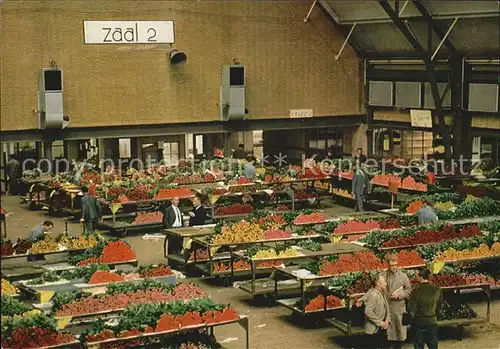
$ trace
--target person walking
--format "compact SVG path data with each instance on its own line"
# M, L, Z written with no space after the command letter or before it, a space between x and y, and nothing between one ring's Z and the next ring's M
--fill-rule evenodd
M352 183L352 195L356 202L354 210L357 211L364 212L364 208L363 203L365 199L365 195L368 193L370 184L369 179L364 167L364 163L360 163L360 164L356 166L354 175Z
M382 272L387 282L387 297L391 313L390 317L391 321L389 328L387 330L387 335L390 346L395 349L401 349L403 343L407 337L407 330L406 326L403 326L403 314L406 310L406 305L405 300L410 299L411 289L411 284L409 278L402 270L398 268L398 257L393 254L389 254L385 257L388 264L388 271Z
M165 229L183 227L183 219L182 214L178 206L180 201L178 197L173 197L170 206L165 209L163 217L163 225Z
M7 163L7 173L8 179L7 184L8 184L6 189L7 189L8 194L12 195L16 195L18 192L17 188L18 186L18 182L21 176L21 172L20 165L14 154L10 154L9 156L9 160Z
M429 349L438 349L438 340L437 333L438 329L437 322L437 316L442 305L442 291L440 287L429 283L430 271L426 268L422 268L418 270L417 279L420 285L412 292L409 304L409 312L413 317L413 322L412 326L415 330L414 343L414 349L423 349L427 343Z
M365 305L365 320L364 332L371 336L370 341L370 348L378 349L383 348L387 348L387 330L390 326L391 322L391 314L389 305L386 296L386 291L387 283L384 274L380 273L372 278L372 287L363 298ZM359 300L357 305L360 305Z
M84 185L81 189L82 193L84 194L81 200L82 214L80 221L84 223L85 229L84 228L85 233L90 233L94 232L97 228L98 223L102 216L101 207L97 199L89 194L89 189Z

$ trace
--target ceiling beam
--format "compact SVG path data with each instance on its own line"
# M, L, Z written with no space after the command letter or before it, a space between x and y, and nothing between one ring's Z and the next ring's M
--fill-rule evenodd
M76 140L98 138L149 137L171 135L181 135L190 133L197 134L222 133L256 130L301 129L335 126L339 127L359 125L364 121L364 115L327 116L310 118L301 118L291 119L287 117L274 119L257 119L226 121L198 122L166 124L133 125L86 127L69 127L63 130L47 131L37 129L13 131L1 131L0 136L0 142L44 141L42 140Z
M339 24L340 22L340 18L336 12L332 8L325 0L317 0L317 4L321 5L319 7L327 16L330 20L330 21L334 26L337 31L347 40L348 37L350 37L350 28ZM356 53L358 57L362 57L362 51L359 44L354 40L350 40L349 43L352 48Z
M436 21L431 15L423 4L419 1L413 1L413 5L416 7L423 17L429 24L440 40L444 41L444 43L448 49L451 55L455 55L456 51L451 41L444 31L440 28Z
M441 102L441 98L438 87L438 83L435 71L435 65L431 59L430 53L423 48L406 24L403 21L386 0L379 0L380 5L388 15L399 30L418 54L420 55L426 66L427 75L428 75L434 102L436 112L439 122L439 130L443 139L443 144L445 148L445 154L446 160L451 160L451 141L450 132L446 125Z
M434 21L452 20L457 17L459 17L462 19L491 18L500 18L500 12L487 12L485 13L459 13L440 15L431 15ZM389 18L379 18L365 19L361 18L357 19L353 19L343 20L339 20L338 24L345 25L351 25L355 23L360 24L377 24L392 23L392 20ZM399 17L404 20L424 20L423 16L402 15L404 16Z

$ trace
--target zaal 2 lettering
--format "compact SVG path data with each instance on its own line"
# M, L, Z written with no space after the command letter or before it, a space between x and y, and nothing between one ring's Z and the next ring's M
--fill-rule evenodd
M174 21L84 21L85 44L131 44L138 43L143 44L174 43Z

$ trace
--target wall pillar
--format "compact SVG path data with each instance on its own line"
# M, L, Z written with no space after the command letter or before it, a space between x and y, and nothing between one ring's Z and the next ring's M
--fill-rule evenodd
M362 148L363 150L363 154L368 154L368 139L367 134L368 126L365 124L361 124L354 132L352 139L352 155L355 155L354 154L358 148Z
M466 159L472 159L472 139L473 137L471 133L472 123L472 114L464 110L469 108L464 108L463 102L468 104L468 94L469 86L468 84L464 86L462 82L463 77L462 73L464 69L463 64L466 64L460 56L452 57L450 62L454 73L451 75L451 86L450 90L451 94L451 107L454 114L454 147L453 152L454 158L458 160L461 154Z
M105 144L104 139L98 139L97 141L98 151L98 155L99 161L102 161L105 157Z
M78 152L79 152L78 148L79 146L78 141L74 140L67 140L69 141L65 141L65 143L67 158L70 162L79 160L78 157Z
M44 158L51 162L53 160L52 157L52 141L44 141Z

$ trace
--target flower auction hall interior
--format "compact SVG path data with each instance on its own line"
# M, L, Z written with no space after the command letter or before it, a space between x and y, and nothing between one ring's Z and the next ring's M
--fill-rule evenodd
M58 0L22 1L0 0L0 112L1 348L88 348L251 349L288 348L498 348L500 336L500 13L498 1L363 0L215 1L112 0L108 1Z

